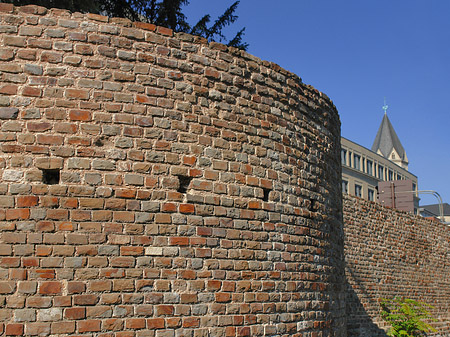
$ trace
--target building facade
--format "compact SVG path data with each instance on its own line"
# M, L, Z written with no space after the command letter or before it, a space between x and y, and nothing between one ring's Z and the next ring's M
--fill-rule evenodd
M377 189L378 183L382 181L411 180L413 185L413 190L417 192L418 181L417 176L408 171L408 160L404 149L385 112L383 119L376 136L372 149L368 149L341 136L342 189L342 193L356 196L371 201L377 201L378 193ZM415 208L417 208L419 198L415 198Z

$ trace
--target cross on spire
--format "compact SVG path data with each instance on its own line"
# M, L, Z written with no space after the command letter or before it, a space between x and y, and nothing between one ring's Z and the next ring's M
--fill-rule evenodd
M387 113L388 105L386 103L386 98L384 98L384 104L382 108L384 110L385 116Z

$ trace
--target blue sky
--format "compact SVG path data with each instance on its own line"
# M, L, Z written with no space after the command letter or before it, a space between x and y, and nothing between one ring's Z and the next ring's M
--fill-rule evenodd
M242 0L236 13L240 18L229 28L227 35L231 38L239 28L246 26L245 41L250 44L248 52L264 60L272 61L301 77L304 83L310 84L330 97L338 109L342 125L341 135L370 149L383 116L382 105L385 96L388 106L388 115L407 153L410 163L410 171L419 177L419 189L437 191L446 202L450 202L450 1L446 0L288 0ZM191 0L185 11L191 24L207 12L215 19L234 1L228 0ZM422 204L436 203L436 199L431 196L422 195Z

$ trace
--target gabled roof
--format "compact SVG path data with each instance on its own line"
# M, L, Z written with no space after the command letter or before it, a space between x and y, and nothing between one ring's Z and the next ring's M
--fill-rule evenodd
M371 149L374 152L380 152L384 157L388 158L394 148L395 150L402 160L407 160L406 153L386 113L383 118L382 122L379 128L374 142Z

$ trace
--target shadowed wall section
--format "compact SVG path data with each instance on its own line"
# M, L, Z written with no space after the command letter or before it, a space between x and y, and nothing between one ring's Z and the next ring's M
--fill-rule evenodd
M436 307L430 310L433 317L440 321L433 325L439 330L436 336L449 336L450 330L450 230L447 225L415 216L409 213L383 207L379 204L353 197L344 196L344 205L346 277L348 284L346 304L347 310L349 336L387 336L380 328L385 326L379 315L379 299L400 296L422 301Z
M326 96L302 82L297 76L244 52L153 25L33 6L17 8L0 3L0 233L0 330L8 335L153 336L345 336L343 244L339 160L340 124L335 107Z

